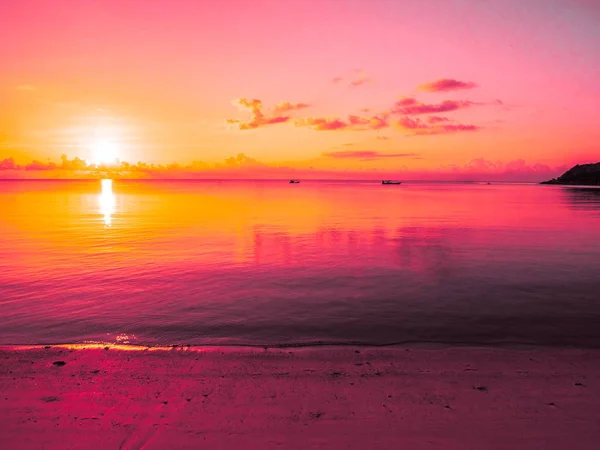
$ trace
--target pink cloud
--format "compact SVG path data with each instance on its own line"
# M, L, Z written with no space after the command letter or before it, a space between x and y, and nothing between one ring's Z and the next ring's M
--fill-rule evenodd
M339 159L368 159L391 158L400 158L404 157L417 156L413 153L383 153L376 151L338 151L336 152L325 152L321 156L334 158Z
M449 132L468 131L476 131L482 128L480 127L475 125L455 124L457 125L450 124L452 125L444 125L440 128L445 132Z
M446 117L436 116L429 116L427 119L427 120L430 124L434 124L443 122L447 122L451 120L450 119Z
M295 109L299 109L309 106L302 103L292 104L288 102L283 102L276 106L274 113L275 115L268 117L262 111L263 105L260 99L254 99L240 98L231 102L243 111L249 111L251 114L251 119L248 121L243 121L235 119L227 119L225 123L237 125L238 129L245 130L255 129L267 125L287 122L290 118L290 116L280 115L275 114L284 110L277 110L277 107L286 108L285 111L289 111Z
M480 129L480 127L474 125L454 124L445 124L441 125L434 122L433 124L429 124L417 118L413 118L405 116L396 121L397 128L401 130L407 131L411 134L416 135L431 135L448 134L467 131L476 131Z
M422 91L433 92L444 92L456 90L471 89L478 86L473 82L465 82L453 79L438 79L438 80L420 85L418 89Z
M411 130L424 129L429 129L430 126L421 121L418 117L414 119L406 116L404 116L398 120L397 124L398 128L403 129Z
M369 119L367 118L362 117L354 115L348 115L348 120L351 125L368 125L369 123Z
M403 97L395 103L396 108L397 107L403 107L415 105L418 103L416 99L411 97Z
M0 170L16 170L20 169L20 166L15 163L14 158L7 158L1 161L0 162Z
M385 118L380 116L364 117L353 115L349 115L346 121L340 118L312 118L310 117L296 120L296 126L307 126L319 131L349 130L358 131L377 130L385 128L389 126L389 124Z
M406 99L396 103L392 112L396 114L413 115L448 112L466 108L472 105L473 103L469 101L465 101L445 100L438 104L425 104L416 102L412 103L407 106L403 104L408 100Z

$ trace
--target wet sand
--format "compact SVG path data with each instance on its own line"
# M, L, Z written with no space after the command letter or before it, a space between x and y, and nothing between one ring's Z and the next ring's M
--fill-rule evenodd
M0 347L0 439L3 449L173 449L186 448L235 449L306 448L380 449L404 448L411 449L596 449L600 440L600 350L569 350L465 348L361 348L355 347L283 349L231 348L181 348L165 349L74 347Z

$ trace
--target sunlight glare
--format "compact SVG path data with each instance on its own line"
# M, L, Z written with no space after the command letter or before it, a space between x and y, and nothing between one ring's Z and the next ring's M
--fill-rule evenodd
M112 223L112 215L115 209L115 197L112 190L112 179L101 179L101 193L99 197L100 212L104 217L104 221L105 227L111 227Z

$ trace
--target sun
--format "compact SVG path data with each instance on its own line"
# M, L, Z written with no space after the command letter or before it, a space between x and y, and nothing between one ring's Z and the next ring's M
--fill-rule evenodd
M95 140L91 146L92 155L92 159L95 164L115 164L119 155L119 147L117 143L108 139L99 138Z

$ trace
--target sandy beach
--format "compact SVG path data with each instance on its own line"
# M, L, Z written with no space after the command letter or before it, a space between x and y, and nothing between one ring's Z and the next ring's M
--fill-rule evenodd
M170 349L119 347L52 346L52 347L0 347L0 437L3 449L150 449L209 448L213 449L318 448L365 449L369 448L510 449L596 449L600 437L600 350L580 350L461 348L381 348L335 347L283 349L178 347Z

